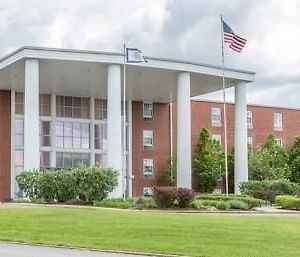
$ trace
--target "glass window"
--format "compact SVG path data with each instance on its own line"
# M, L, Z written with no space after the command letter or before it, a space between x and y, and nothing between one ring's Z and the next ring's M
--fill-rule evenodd
M95 164L96 166L105 167L107 164L107 155L105 154L100 153L102 154L95 154Z
M40 167L41 169L45 168L49 168L50 166L50 152L49 152L44 151L40 152Z
M63 122L56 122L56 146L59 147L66 148L89 149L90 147L90 131L89 126L91 126L87 123L71 122L65 122L61 121Z
M153 117L153 103L149 102L143 102L143 118L148 119L152 119Z
M105 100L99 99L95 99L95 119L98 120L106 120L107 118L107 101Z
M215 108L213 107L211 111L212 126L221 126L221 109L219 108Z
M107 149L107 124L96 124L95 127L95 149Z
M212 134L212 139L218 141L221 145L222 142L221 137L222 139L221 135L217 134Z
M253 124L252 113L253 115L252 111L247 111L247 126L249 129L253 128Z
M65 152L57 152L56 155L56 167L61 168L71 168L76 167L82 165L89 166L90 164L90 154L88 153L83 153Z
M51 146L51 137L50 128L51 130L50 122L48 121L40 121L40 145L43 146Z
M253 144L253 138L252 137L248 137L247 140L248 144L252 146Z
M57 117L77 118L78 119L89 119L89 98L81 97L61 96L57 96L56 99L56 113Z
M143 187L143 196L147 197L148 196L152 196L153 194L153 188L151 187Z
M14 122L14 135L15 133L14 140L14 145L17 146L24 146L24 120L22 119L16 119Z
M18 114L24 114L24 94L19 92L16 92L15 95L15 113Z
M282 113L274 113L274 130L277 131L282 131L283 128L282 123L283 123L282 120L283 120L282 117Z
M153 178L154 169L153 164L153 159L143 159L143 172L144 178Z
M51 116L51 95L39 95L39 112L40 116Z
M151 130L143 130L143 145L144 149L150 150L153 149L153 131Z
M279 146L283 147L283 143L282 139L278 138L276 138L275 141L275 143Z

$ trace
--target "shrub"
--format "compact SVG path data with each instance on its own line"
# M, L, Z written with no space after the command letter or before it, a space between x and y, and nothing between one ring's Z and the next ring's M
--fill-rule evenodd
M169 208L179 206L177 207L183 208L187 208L192 201L194 200L195 196L195 194L193 190L185 188L167 187L154 187L154 192L153 196L156 203L158 207L163 208Z
M230 209L235 209L248 210L249 208L249 207L246 203L241 200L230 200L226 202L230 205Z
M169 187L154 187L153 194L154 199L156 203L159 208L169 208L174 207L174 204L177 197L176 193L177 189L176 187L171 187L167 186Z
M157 205L153 197L140 197L134 201L134 203L135 207L144 208L157 208ZM138 206L139 205L141 206Z
M253 198L252 196L244 195L236 195L232 194L227 196L223 194L206 194L204 195L198 195L196 198L200 200L218 200L227 201L234 200L238 200L243 202L249 206L249 208L252 208L264 205L267 202L261 199Z
M128 209L133 207L134 205L134 203L132 199L128 199L124 201L125 200L121 198L113 199L112 199L107 198L100 201L97 200L93 201L93 206L104 207L113 208Z
M276 197L276 205L280 206L284 209L291 209L300 210L300 198L294 196L288 195L281 195Z
M241 183L240 188L241 192L244 194L250 195L256 198L258 198L266 200L271 202L275 202L275 199L277 195L294 195L299 194L300 190L300 186L297 184L284 179L282 180L272 180L254 181L250 181Z
M195 209L199 209L203 208L203 205L201 200L198 200L197 199L193 200L190 204L189 207Z
M58 201L61 202L66 202L78 198L86 203L91 202L94 200L102 200L117 186L117 171L113 169L106 169L98 167L86 167L82 166L68 171L67 170L47 171L39 171L35 170L31 171L26 171L18 175L16 179L21 190L23 191L24 195L30 199L40 198L48 202Z
M220 210L226 210L230 209L230 204L226 201L218 201L215 207Z

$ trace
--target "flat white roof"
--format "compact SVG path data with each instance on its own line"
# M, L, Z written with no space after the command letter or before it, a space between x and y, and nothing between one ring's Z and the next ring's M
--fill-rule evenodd
M40 93L53 93L66 95L85 96L94 96L100 98L106 98L107 65L112 64L123 64L123 53L114 53L95 51L63 49L48 48L25 46L0 59L0 89L13 89L17 91L24 91L24 60L28 58L40 59ZM176 101L177 79L178 72L183 71L191 72L191 97L192 97L222 89L222 67L185 61L161 58L147 57L148 63L126 65L126 80L127 98L132 100L162 102ZM248 71L226 68L225 73L228 88L239 82L248 83L253 81L255 73Z

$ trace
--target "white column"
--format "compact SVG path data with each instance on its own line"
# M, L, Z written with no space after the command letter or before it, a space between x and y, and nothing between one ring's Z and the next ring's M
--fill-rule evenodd
M242 182L248 181L248 159L247 136L247 112L246 89L246 84L237 84L235 87L235 132L234 136L235 154L235 177L234 186L236 194L240 193L239 184Z
M16 184L15 175L15 169L14 164L15 160L14 151L14 137L15 131L14 127L15 119L15 90L11 90L11 199L15 199L15 182Z
M26 170L40 167L39 140L39 61L36 59L26 59L25 62L25 84L24 121L24 169Z
M191 125L191 114L190 91L190 73L186 72L182 72L178 74L177 97L177 187L191 188Z
M51 94L51 150L52 148L51 153L50 165L52 168L56 167L56 96L55 94Z
M91 166L95 165L95 130L95 99L94 97L90 97L90 150L91 148L90 164Z
M118 182L118 186L111 195L111 197L122 197L123 193L123 185L122 162L122 141L121 137L122 133L121 118L121 69L120 65L113 64L108 66L108 72L107 105L107 166L117 169L119 171Z

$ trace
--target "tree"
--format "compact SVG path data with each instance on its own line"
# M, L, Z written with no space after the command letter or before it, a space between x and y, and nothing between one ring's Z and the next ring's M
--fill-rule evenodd
M288 163L288 156L284 148L276 143L275 137L273 135L269 135L266 142L263 146L253 150L249 152L249 180L268 180L289 179L290 177L290 169Z
M291 181L295 182L300 184L300 136L297 136L294 141L289 153L289 163L291 171Z
M224 175L224 154L218 141L213 139L210 134L206 129L202 129L199 136L198 142L196 146L196 153L194 159L194 172L198 178L198 190L201 192L207 192L211 193L214 189L216 185L218 179Z
M176 157L172 156L168 161L168 165L166 170L164 174L161 178L161 183L166 186L176 186L177 180L177 161Z

